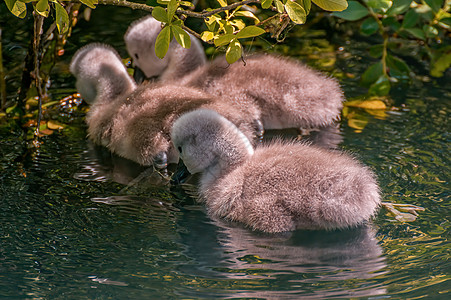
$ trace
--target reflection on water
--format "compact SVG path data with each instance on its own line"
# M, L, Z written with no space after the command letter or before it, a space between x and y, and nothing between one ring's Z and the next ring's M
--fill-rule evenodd
M348 230L327 232L323 231L298 231L291 233L275 235L253 232L238 225L218 220L204 220L205 224L193 225L191 219L202 220L203 211L194 210L184 215L189 219L183 221L187 226L191 225L190 230L180 234L186 249L183 253L191 258L192 262L179 268L182 272L206 278L215 278L219 281L237 280L232 288L236 293L227 294L232 297L289 297L296 294L306 298L320 298L333 296L352 297L384 294L387 290L382 286L366 286L359 284L352 286L341 286L345 280L367 280L385 273L385 265L382 249L376 238L376 230L370 225ZM313 289L307 287L320 282L328 282L324 286ZM246 287L246 283L265 283L260 286ZM197 292L208 293L205 289ZM271 280L282 284L272 283Z
M91 141L87 141L88 147L83 154L83 159L80 163L81 170L74 175L75 179L86 181L95 181L100 182L111 181L126 185L127 185L126 189L138 184L142 186L148 185L153 186L164 186L169 185L170 178L166 175L162 174L151 167L142 166L134 162L118 156L110 152L104 147L93 145ZM170 165L168 168L169 174L175 171L176 165Z
M284 235L267 235L250 231L238 225L208 218L203 206L196 204L194 186L172 187L157 174L90 145L84 137L64 132L43 138L41 147L30 152L22 140L20 129L0 130L0 298L66 299L77 298L99 299L258 298L314 299L337 298L449 299L449 278L450 220L449 182L451 174L449 156L449 116L451 93L448 78L396 87L391 94L395 109L388 111L384 121L368 115L368 123L360 134L343 122L340 129L311 133L310 138L315 143L344 149L355 154L377 174L385 201L418 205L426 209L414 223L398 223L382 210L372 224L355 229L329 232L299 231ZM93 11L92 23L81 21L73 33L67 48L68 57L60 64L65 65L78 47L87 42L103 40L111 43L125 54L121 37L130 21L137 17L131 10L111 11L103 6ZM337 66L345 72L355 72L355 68L365 69L371 60L366 55L368 45L353 43L337 56ZM354 97L362 92L355 78L342 81L347 97ZM22 60L13 50L11 33L4 31L5 57ZM66 73L55 77L56 82L66 87L75 86ZM298 131L285 131L286 136L298 137ZM294 45L289 48L293 56L300 50ZM103 12L107 12L108 18L95 17ZM18 82L7 82L7 86L17 87ZM28 37L21 42L25 50ZM140 177L144 173L152 176Z

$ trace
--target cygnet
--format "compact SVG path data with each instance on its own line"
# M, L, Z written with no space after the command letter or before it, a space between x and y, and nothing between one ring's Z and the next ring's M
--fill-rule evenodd
M261 112L260 119L265 129L302 128L317 128L330 125L339 119L344 99L343 92L335 79L326 76L292 59L271 55L260 54L251 56L245 59L245 64L239 62L229 65L223 57L219 57L210 64L204 66L185 76L182 81L183 85L200 88L209 93L220 96L233 103L241 103L245 108L256 106Z
M190 173L201 173L199 189L201 200L205 201L208 212L212 216L243 223L252 229L271 233L289 231L297 229L331 229L352 227L363 223L373 216L381 201L378 186L372 172L353 158L341 152L327 150L300 143L278 141L253 149L250 143L235 125L212 110L200 109L181 116L174 124L171 131L172 141L185 165Z
M126 97L137 87L133 80L128 74L126 67L122 63L120 57L113 48L104 44L94 43L83 47L78 50L73 57L70 66L70 71L76 78L76 88L83 98L90 106L90 110L87 115L86 120L88 127L88 136L97 144L106 146L110 143L111 129L116 112L124 102Z
M224 104L206 93L194 88L162 84L152 84L142 85L137 88L121 61L119 56L113 48L102 44L91 44L82 48L75 54L70 67L71 71L77 78L77 88L84 98L91 106L86 119L88 124L88 136L97 144L105 146L116 154L145 166L152 165L163 168L169 163L178 162L178 153L172 149L170 139L170 130L173 123L180 114L202 107L215 110L222 115L230 120L244 132L249 139L253 140L256 134L254 121L251 117L232 106Z
M132 58L135 66L138 66L147 78L158 77L163 81L174 80L184 76L206 62L206 58L200 41L190 34L191 47L186 49L179 45L175 39L170 44L168 51L163 59L158 58L155 53L155 43L158 35L162 28L161 23L149 15L132 23L124 36L124 38L128 52Z
M273 55L253 55L245 59L246 63L237 62L229 66L223 56L208 64L204 64L205 55L196 38L191 35L192 46L188 56L175 51L181 48L176 41L172 41L168 53L164 59L160 60L154 53L154 47L156 38L161 29L159 22L150 17L133 22L124 38L130 55L134 58L134 65L143 70L147 77L161 76L159 80L164 81L169 77L183 77L182 84L193 87L200 88L207 92L220 97L225 101L241 104L243 109L263 123L264 129L301 128L316 128L329 125L339 119L344 99L343 93L337 81L294 60Z
M246 139L254 140L255 134L253 120L236 108L216 100L211 96L197 89L165 84L152 84L138 87L132 94L128 96L125 104L121 106L116 115L112 129L110 150L121 156L135 161L142 165L157 164L158 167L164 167L166 163L178 163L178 153L173 147L170 137L172 126L179 116L187 112L200 108L204 108L214 110L229 120L245 133Z

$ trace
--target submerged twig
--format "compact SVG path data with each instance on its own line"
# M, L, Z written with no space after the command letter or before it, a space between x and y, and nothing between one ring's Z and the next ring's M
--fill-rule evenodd
M426 210L422 207L417 206L410 204L401 204L385 202L382 202L381 205L393 216L394 216L397 221L404 222L411 222L416 220L416 219L419 215L417 211L422 211Z
M135 178L127 184L127 186L122 189L118 194L122 194L132 187L136 186L138 184L143 180L153 174L157 174L162 177L161 178L167 182L169 182L170 178L167 173L167 169L159 170L155 168L156 167L152 165L152 166L146 169L142 172Z

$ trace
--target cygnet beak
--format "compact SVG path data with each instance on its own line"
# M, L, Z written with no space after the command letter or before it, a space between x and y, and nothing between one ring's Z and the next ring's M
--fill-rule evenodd
M133 77L136 83L139 84L143 83L146 79L147 79L145 74L139 67L135 66L134 65L134 70Z
M190 174L182 159L179 159L179 162L176 169L173 174L171 178L171 183L174 184L179 184L184 183L189 176Z
M147 77L145 74L139 67L135 66L134 68L134 72L133 77L136 83L139 85L145 82L147 83L149 82L153 82L157 80L159 76L158 75L150 77Z

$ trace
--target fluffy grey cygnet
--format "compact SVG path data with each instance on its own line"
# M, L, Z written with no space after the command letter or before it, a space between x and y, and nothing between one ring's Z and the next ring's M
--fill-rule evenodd
M124 38L130 55L134 58L134 65L143 70L147 77L160 76L160 80L165 80L169 77L183 77L182 84L193 87L200 88L209 93L222 97L224 101L232 102L239 105L256 119L263 123L264 129L301 128L315 128L330 125L339 118L344 98L342 90L336 80L326 76L306 66L295 60L272 55L255 55L245 58L246 66L241 62L237 62L229 66L223 56L208 64L204 64L205 54L197 39L191 35L192 46L189 51L180 47L174 39L165 58L161 60L154 54L154 47L156 38L161 29L161 23L150 17L133 22Z
M136 161L142 165L148 165L155 164L155 157L159 160L166 156L167 163L177 163L179 157L171 142L170 135L173 123L184 113L201 108L211 109L219 113L239 127L244 133L247 139L253 140L255 136L255 130L251 119L240 111L215 99L209 95L197 89L165 84L154 84L149 86L145 85L137 88L127 99L126 103L120 107L115 118L111 137L110 150L123 157Z
M70 66L70 71L76 78L76 88L83 98L90 106L90 110L87 115L86 120L88 127L88 135L95 143L105 146L109 146L111 135L111 128L113 124L114 116L119 108L124 102L127 96L136 88L136 84L128 74L126 67L122 63L120 57L113 48L104 44L94 43L83 47L78 50L73 57Z
M271 144L258 147L254 151L249 142L237 127L214 111L204 109L200 109L181 116L173 125L171 134L174 145L190 173L201 173L200 185L199 189L201 198L206 204L209 214L214 217L219 217L243 223L255 230L267 232L280 232L298 229L330 229L351 227L363 223L374 215L380 203L379 189L373 173L353 158L341 152L327 150L299 143L278 141Z
M158 58L155 53L155 44L157 36L162 28L161 23L149 15L132 23L124 36L124 38L128 52L132 58L135 65L139 67L148 78L157 77L164 81L176 79L182 77L195 69L199 66L205 64L206 58L200 41L190 34L191 47L186 49L179 45L175 39L170 44L168 52L163 59Z
M170 139L170 130L174 121L182 114L198 108L208 108L216 111L230 120L244 132L249 139L253 140L255 136L253 119L246 114L232 106L228 105L197 89L166 84L154 84L142 85L137 88L117 54L111 47L100 44L92 44L80 49L73 58L70 69L77 79L77 87L79 91L91 107L86 119L88 124L88 136L97 144L105 146L111 151L122 157L129 159L145 166L152 165L162 168L168 163L174 163L178 161L178 153L173 149Z
M253 55L245 59L246 64L239 62L230 65L221 57L185 76L182 81L183 85L200 88L209 93L220 96L234 103L240 103L247 109L256 107L261 111L260 119L265 129L302 128L316 128L330 125L339 119L344 98L341 88L336 80L310 68L293 59L261 54L262 55Z

